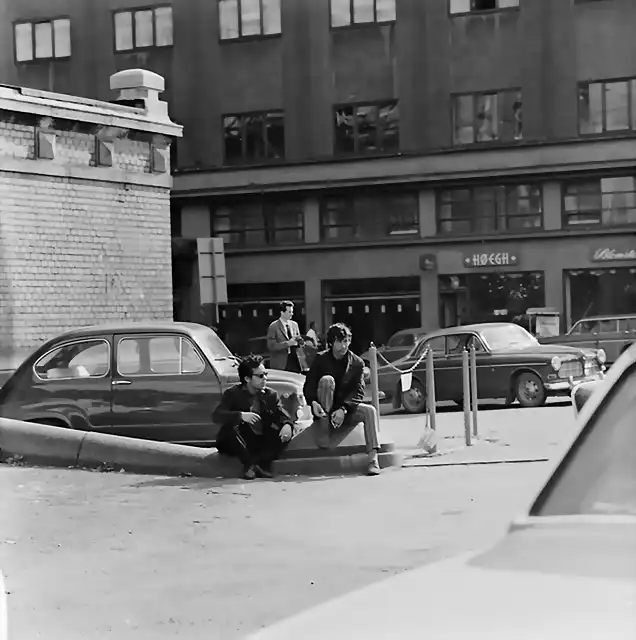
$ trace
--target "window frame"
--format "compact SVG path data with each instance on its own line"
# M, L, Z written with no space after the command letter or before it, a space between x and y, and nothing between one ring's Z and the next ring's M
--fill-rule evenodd
M284 0L280 0L279 7L281 23L281 28L279 32L275 33L264 33L264 4L268 0L259 0L259 11L260 33L254 34L242 35L242 14L241 7L243 0L237 0L237 18L239 35L231 38L222 38L221 19L220 4L222 0L217 0L216 4L217 8L217 18L219 29L219 33L218 38L220 43L232 43L261 40L282 37L282 16L283 12L282 7Z
M286 162L287 152L286 121L286 112L284 108L278 109L272 109L235 113L225 113L221 114L221 131L223 143L223 167L228 167L233 168L237 167L260 166ZM282 116L283 125L284 143L283 156L280 158L273 158L265 157L258 160L246 157L247 141L245 134L246 127L245 120L250 117L259 116L267 116L274 115ZM241 121L241 139L242 147L241 162L235 163L228 162L226 150L225 118L239 118ZM267 142L265 135L266 126L263 130L263 143Z
M119 378L145 378L164 377L187 376L191 377L204 375L209 363L207 359L202 353L198 345L188 336L177 333L142 333L136 334L118 334L114 352L114 362L113 375ZM180 373L159 373L151 371L140 373L121 373L119 366L119 350L121 343L127 340L134 340L132 341L144 340L149 341L157 338L169 338L189 341L195 352L204 365L202 370L198 372L185 372L181 371L182 367L183 350L180 350ZM151 362L149 357L149 367Z
M523 135L523 91L521 86L514 86L516 87L497 88L473 92L465 92L451 93L450 98L451 143L451 148L455 149L472 148L476 146L510 145L523 143L525 139ZM495 140L477 141L477 128L476 130L478 97L485 96L495 95L498 102L501 94L507 93L518 93L521 97L521 107L522 111L521 124L521 138L505 139L499 138ZM467 143L455 143L456 132L455 115L455 100L467 96L472 97L472 120L473 142ZM502 122L503 124L503 119L499 119L497 123L498 128Z
M356 22L354 19L354 0L348 0L351 22L346 25L333 25L333 21L332 4L335 0L329 0L329 20L330 30L338 31L347 29L368 27L374 25L383 26L396 24L397 20L397 14L398 0L394 0L396 17L391 20L377 20L378 12L377 6L378 4L378 0L373 0L373 8L374 20L367 22Z
M613 136L627 136L636 134L636 76L609 78L577 81L577 136L584 138L588 138L603 137L608 135ZM623 129L607 129L607 99L605 85L609 84L622 83L626 83L628 88L627 103L627 110L628 126ZM602 132L582 133L582 108L580 96L582 89L586 87L589 95L589 86L599 84L602 86L601 97Z
M173 4L168 2L154 5L144 5L126 8L115 9L111 11L111 21L113 32L113 49L116 54L127 54L142 51L146 51L154 49L172 49L174 46L174 11ZM137 33L135 17L136 12L152 11L152 36L153 44L145 46L137 46ZM132 23L132 47L125 49L117 49L116 15L127 13L131 15ZM157 9L171 8L172 43L168 45L157 45Z
M636 171L630 174L606 175L566 179L561 182L561 221L563 230L574 229L632 229L636 226L636 222L617 225L607 225L603 224L603 198L604 194L624 193L633 193L636 199ZM573 216L581 215L581 210L571 211L566 208L566 200L568 197L568 187L589 184L593 182L598 183L600 199L600 208L598 212L599 222L588 222L576 224L570 224L569 219ZM613 178L630 178L634 180L634 191L630 192L603 192L602 187L602 180ZM577 198L580 196L577 192Z
M493 9L483 9L485 10L473 9L475 0L470 0L471 9L467 11L455 12L451 12L451 4L452 0L447 0L447 12L450 18L459 17L463 17L473 15L477 15L492 14L501 12L520 11L521 0L517 0L517 5L508 7L497 7ZM501 0L496 0L497 6Z
M336 158L358 158L382 156L392 156L399 155L401 142L400 137L400 101L396 98L385 100L361 101L346 103L337 103L332 106L333 146L333 156ZM374 107L376 110L376 140L378 148L384 139L384 134L382 129L382 137L379 136L379 115L381 107L398 108L398 148L392 151L388 151L383 149L373 152L363 152L359 150L358 116L356 110L360 107ZM352 152L338 151L336 147L337 143L337 119L336 117L337 111L352 107L354 122L354 149Z
M48 350L33 363L32 368L33 373L37 380L44 383L51 382L56 382L72 380L94 380L103 379L111 376L113 369L112 364L112 358L113 354L110 340L102 336L97 337L84 337L72 339L58 343ZM37 371L36 367L42 360L56 351L73 345L90 342L97 343L101 342L106 343L108 350L108 367L105 374L98 376L79 377L74 376L55 378L42 378Z
M544 201L542 183L538 181L532 181L525 183L511 183L507 182L450 186L436 190L436 235L443 237L456 237L472 235L521 234L543 231L545 222L544 215ZM541 202L541 209L540 213L516 214L510 215L506 208L503 217L495 209L494 219L494 227L491 231L481 232L475 228L476 217L474 213L470 218L456 218L442 219L441 213L444 203L443 194L458 191L467 191L471 194L468 202L470 207L474 212L474 203L479 201L474 196L476 189L492 188L492 194L496 195L496 189L501 186L506 190L505 195L506 204L508 200L508 190L517 189L521 186L538 189ZM535 218L537 215L540 220L540 225L526 230L514 229L509 229L509 220L514 219L525 219ZM455 221L460 222L470 222L470 230L464 233L442 231L442 223ZM499 222L502 217L506 223L506 227L502 229ZM489 200L496 204L496 197Z
M61 14L50 18L29 20L21 19L13 21L12 26L14 65L25 65L42 62L48 62L70 60L73 53L73 49L72 20L70 15L66 14ZM17 60L16 32L16 26L26 24L31 25L31 48L32 58L29 60ZM36 31L35 26L38 24L50 24L52 35L52 56L48 57L36 57ZM69 46L70 54L63 56L55 56L55 50L56 48L54 23L61 20L68 20L69 24Z

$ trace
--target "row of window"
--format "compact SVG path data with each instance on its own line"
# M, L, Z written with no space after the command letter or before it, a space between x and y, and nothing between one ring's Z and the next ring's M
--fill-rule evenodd
M463 146L478 143L519 141L523 139L523 119L521 90L513 89L451 96L451 109L454 146ZM359 155L400 152L399 109L396 100L373 104L340 105L334 108L334 154L339 155ZM285 158L285 124L283 111L228 115L223 118L226 165L252 164ZM579 83L579 134L590 135L636 130L636 79Z
M168 47L173 45L173 18L171 5L139 8L114 12L114 42L116 51L126 51L156 47ZM218 0L220 35L221 40L230 40L277 35L282 34L281 0ZM53 20L21 21L15 24L15 45L16 61L23 62L39 59L71 57L70 19L65 17ZM337 28L355 25L391 23L396 21L396 0L330 0L331 28ZM519 0L449 0L449 11L451 15L515 8L519 6Z
M498 184L440 190L437 195L437 232L441 235L459 235L532 232L543 229L543 202L541 184ZM343 242L406 237L419 235L419 205L417 191L373 191L363 194L323 197L320 204L321 240ZM217 206L212 213L214 235L224 238L226 244L233 247L270 246L296 244L304 242L304 208L302 200L286 199L274 200L248 199ZM562 211L564 228L627 227L636 225L636 175L568 181L562 185Z

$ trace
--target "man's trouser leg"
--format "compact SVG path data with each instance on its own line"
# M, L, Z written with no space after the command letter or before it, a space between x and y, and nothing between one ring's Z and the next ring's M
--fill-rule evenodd
M329 449L331 437L330 413L333 407L333 403L335 388L335 379L331 376L324 376L318 381L317 396L317 401L325 411L327 415L323 418L314 417L315 429L315 441L318 447Z
M379 422L378 415L374 406L368 404L360 403L352 415L347 417L347 422L354 426L362 422L364 426L365 440L367 453L371 453L380 449L379 436Z
M278 459L290 442L281 442L279 433L273 429L268 428L259 438L257 446L258 448L254 455L257 464L268 469L274 461Z
M258 448L257 440L260 437L255 434L247 423L240 423L239 425L229 426L222 428L218 438L217 447L220 452L238 458L247 469L255 463L255 458L254 453Z

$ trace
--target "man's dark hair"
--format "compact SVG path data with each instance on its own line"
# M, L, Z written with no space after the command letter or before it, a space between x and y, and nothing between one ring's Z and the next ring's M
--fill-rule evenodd
M242 358L238 367L238 373L241 384L246 384L246 378L251 378L254 372L263 362L263 358L258 355L249 355L249 356Z
M294 303L293 302L289 300L285 300L280 303L279 308L280 313L285 312L289 306L294 307Z
M335 323L329 327L326 337L327 343L330 348L336 341L340 341L347 337L352 338L352 333L350 328L343 323Z

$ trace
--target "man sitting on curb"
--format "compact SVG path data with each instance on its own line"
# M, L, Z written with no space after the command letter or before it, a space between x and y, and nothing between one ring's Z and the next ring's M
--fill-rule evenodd
M251 480L257 477L272 478L271 465L280 455L293 436L293 421L282 405L277 392L270 388L266 387L267 373L260 356L253 355L243 359L237 369L241 383L225 391L221 401L213 413L213 421L221 426L217 439L217 449L222 453L239 458L244 465L243 478Z
M363 403L364 393L364 361L349 350L352 336L350 329L340 322L329 327L326 338L328 349L316 355L305 381L304 392L307 402L311 404L315 422L320 430L321 440L329 441L331 429L352 429L362 421L364 425L365 440L369 458L368 475L378 475L380 471L378 456L380 450L378 416L374 406Z

